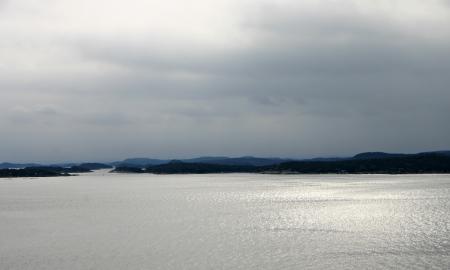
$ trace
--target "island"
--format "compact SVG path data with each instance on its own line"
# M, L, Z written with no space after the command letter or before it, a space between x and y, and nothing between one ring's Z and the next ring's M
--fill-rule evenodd
M228 165L209 163L192 163L175 160L165 164L151 165L145 167L129 166L119 166L111 172L120 173L141 173L164 174L197 174L220 173L254 173L277 174L409 174L432 173L450 173L450 155L447 153L437 153L401 154L365 153L356 155L354 157L331 160L314 160L292 161L282 162L278 164L261 166L249 165Z

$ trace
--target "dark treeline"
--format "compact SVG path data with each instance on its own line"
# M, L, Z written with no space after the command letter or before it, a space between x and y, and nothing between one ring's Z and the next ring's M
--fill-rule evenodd
M279 173L285 172L302 173L378 173L395 174L418 173L450 173L450 156L437 154L419 154L415 155L407 155L405 156L367 159L355 159L326 162L288 162L266 168L269 171Z
M132 166L118 166L111 172L134 173L175 174L197 174L220 173L242 173L305 174L350 173L354 174L361 173L401 174L414 173L450 173L450 152L421 153L417 154L390 154L373 152L367 153L359 154L351 158L333 159L308 160L298 161L289 161L278 164L260 166L254 165L247 165L246 161L240 165L226 164L219 164L196 162L173 161L163 164L149 165L140 167ZM93 163L84 163L68 167L50 166L44 166L30 167L19 169L0 169L0 177L33 177L66 176L73 174L90 172L93 170L111 168L109 164Z
M78 165L75 167L81 168L87 170L95 170L106 169L110 169L114 167L108 164L100 163L83 163Z
M189 174L187 173L196 174L219 173L232 173L257 172L260 167L252 166L225 165L219 164L193 163L189 163L178 161L172 161L172 162L165 164L150 166L145 168L127 167L117 167L113 172L141 173L166 174Z
M203 163L187 163L179 161L173 161L167 164L165 164L146 167L146 172L151 173L161 174L172 173L176 174L185 173L194 173L198 174L213 173L227 173L250 172L255 172L258 167L254 166L236 165L209 164Z
M396 156L377 157L375 158L350 159L331 161L298 161L286 162L279 164L267 166L241 166L197 163L187 163L179 161L175 161L165 164L150 166L144 168L128 167L117 167L114 172L144 173L165 174L195 174L218 173L291 173L315 174L336 173L376 173L395 174L418 173L450 173L450 156L436 153L430 154L420 154Z
M92 172L92 170L82 166L73 166L65 168L66 167L50 166L40 166L36 167L29 167L21 169L0 169L0 178L25 177L46 177L65 176L69 176L75 173L83 173Z
M36 168L30 167L32 168L16 169L0 169L0 178L26 177L51 177L64 176L68 176L71 174L57 170L53 170L48 168Z

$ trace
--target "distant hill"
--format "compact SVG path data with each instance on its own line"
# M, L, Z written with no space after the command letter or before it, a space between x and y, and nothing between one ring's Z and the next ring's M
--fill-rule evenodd
M219 173L226 173L249 172L256 172L259 167L251 166L225 165L218 164L200 163L193 163L185 162L178 160L173 160L166 164L154 165L148 167L144 169L129 167L119 167L112 171L113 172L141 173L166 174L196 174Z
M78 163L54 163L56 164L43 165L39 165L42 166L57 167L70 168L68 167L77 166L80 164Z
M71 176L68 172L61 170L53 168L47 167L28 167L30 168L14 169L0 169L0 178L6 178L29 177L48 177L67 176Z
M184 162L191 163L207 163L219 161L218 162L225 160L230 158L229 157L223 156L205 156L203 157L193 158L189 159L185 159L181 160Z
M232 158L227 157L205 158L192 159L182 160L183 162L190 163L201 163L212 164L225 165L246 166L266 166L270 165L279 164L283 162L291 161L287 159L275 158L261 158L249 156Z
M20 168L12 169L0 169L0 178L25 177L45 177L66 176L70 176L74 173L83 173L92 172L91 170L85 167L79 166L73 166L66 168L67 167L49 166L36 166L38 167L33 166L33 167Z
M407 154L399 154L395 153L395 154L380 152L364 152L366 153L361 153L354 156L353 159L375 159L386 158L399 157L403 157L409 155Z
M290 159L272 158L262 158L249 156L233 158L227 157L217 156L219 157L201 157L189 159L182 159L181 161L185 163L197 163L210 164L225 165L248 166L265 166L277 164L288 161L292 161ZM145 158L130 158L123 161L114 162L110 164L116 167L133 167L142 168L153 165L158 165L167 164L171 162L170 160L166 160Z
M423 152L415 154L392 153L378 152L369 152L361 153L356 155L351 159L374 159L387 158L404 157L421 155L425 155L434 154L439 155L450 156L450 151L433 151L429 152Z
M192 163L180 161L174 161L164 164L148 166L144 169L129 168L123 167L116 169L115 172L124 172L166 174L186 174L190 173L194 174L217 173L284 173L307 174L346 173L354 173L352 174L365 173L397 174L416 173L450 173L450 156L445 154L436 153L416 154L407 155L403 154L369 153L364 153L353 158L329 161L292 161L263 166L247 165L221 164L201 163Z
M430 152L423 152L418 154L438 154L448 156L450 156L450 151L434 151Z
M77 166L90 170L94 170L107 169L113 168L113 166L101 163L83 163Z
M121 166L117 167L113 170L112 169L111 173L144 173L146 172L144 168L136 167L124 166Z
M323 158L317 158L307 159L297 160L300 161L319 162L337 161L339 161L351 159L352 158L344 157L325 157ZM291 161L296 161L294 160L293 160Z
M64 174L88 172L95 170L115 167L115 172L154 173L205 173L238 172L307 173L434 173L448 173L447 167L450 156L450 151L433 151L414 154L376 152L368 152L360 153L352 157L331 157L297 160L278 158L265 158L249 156L238 157L208 156L175 161L161 159L143 158L131 158L107 164L101 163L64 163L53 165L45 165L34 163L21 164L4 162L0 164L0 169L30 169L32 174L37 171L55 172L59 174Z
M149 173L162 174L183 174L190 173L196 174L219 173L228 173L247 172L251 172L255 171L255 167L253 166L224 165L219 164L197 163L189 163L179 161L175 162L171 162L166 164L151 166L146 168L145 172Z
M24 164L16 163L2 162L4 163L0 163L0 169L19 169L29 167L37 167L42 166L42 165L34 163L28 163Z
M145 167L151 165L157 165L164 164L169 162L169 160L154 159L148 158L129 158L122 161L112 162L110 165L117 167Z
M89 169L84 167L78 166L72 166L67 168L54 166L41 166L37 167L28 167L24 169L43 170L54 172L55 172L63 174L66 173L66 174L73 173L84 173L91 172L93 171Z
M360 173L380 173L393 174L416 173L450 173L450 156L439 154L413 154L400 156L392 155L388 155L383 158L379 155L374 155L372 159L366 157L340 161L322 162L288 162L266 168L268 172L287 173Z

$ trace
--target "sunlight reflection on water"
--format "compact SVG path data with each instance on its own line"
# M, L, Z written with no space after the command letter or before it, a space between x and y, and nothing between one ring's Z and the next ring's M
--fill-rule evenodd
M450 175L409 175L397 176L375 175L319 175L295 176L238 174L220 175L190 175L168 176L111 174L93 173L77 177L61 178L0 180L0 269L329 269L448 269L450 265Z

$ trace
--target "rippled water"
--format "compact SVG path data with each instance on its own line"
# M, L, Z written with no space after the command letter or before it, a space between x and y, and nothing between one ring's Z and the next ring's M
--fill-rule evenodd
M450 175L412 175L396 176L374 175L338 175L293 176L238 174L222 175L192 175L170 176L109 174L99 172L71 178L0 179L0 269L224 269L450 269Z

